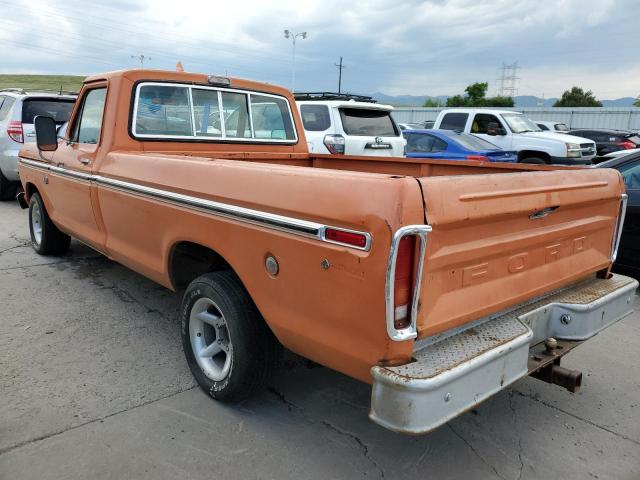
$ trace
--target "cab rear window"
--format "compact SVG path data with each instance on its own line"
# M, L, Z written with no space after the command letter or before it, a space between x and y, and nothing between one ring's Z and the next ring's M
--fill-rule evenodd
M288 101L281 96L221 88L144 82L137 87L135 105L132 124L132 135L138 138L173 139L244 141L295 142L297 138Z
M22 123L28 124L32 124L35 117L40 115L45 116L52 117L56 123L61 124L69 120L72 109L74 104L74 100L54 99L27 99L23 100L22 115Z
M370 109L348 108L341 108L340 113L344 130L346 134L356 136L398 136L399 132L392 119L389 111Z

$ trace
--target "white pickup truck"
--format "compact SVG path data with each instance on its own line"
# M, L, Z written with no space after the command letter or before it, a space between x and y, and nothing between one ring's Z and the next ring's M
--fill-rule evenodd
M596 153L595 143L589 139L546 131L542 131L533 121L520 112L494 109L449 109L440 112L434 124L434 129L457 130L477 135L506 150L514 150L518 152L518 161L523 163L546 164L579 165L590 164Z

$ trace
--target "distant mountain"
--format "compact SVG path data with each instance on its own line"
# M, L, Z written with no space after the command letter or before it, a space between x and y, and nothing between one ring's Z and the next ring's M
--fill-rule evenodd
M444 104L449 96L431 96L401 95L393 96L378 92L371 94L371 96L381 103L390 104L396 106L422 106L426 99L435 99ZM515 107L535 107L540 106L551 107L559 98L547 98L543 99L535 96L525 96L523 95L514 97ZM636 99L631 97L624 97L612 100L601 100L604 107L625 107L632 106Z
M611 100L602 100L603 107L623 107L632 106L636 99L632 97L624 97L619 99Z

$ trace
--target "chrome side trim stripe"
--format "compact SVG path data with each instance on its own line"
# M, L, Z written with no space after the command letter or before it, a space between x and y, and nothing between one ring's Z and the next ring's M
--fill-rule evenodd
M319 240L323 242L340 245L364 251L370 251L372 240L370 233L325 225L319 223L233 205L169 191L115 179L108 177L69 170L61 167L45 164L41 162L20 158L21 163L41 170L69 177L73 179L93 182L98 185L173 203L178 205L205 211L212 214L239 221ZM363 235L366 239L365 246L361 247L331 240L325 237L327 228Z
M222 216L248 222L254 224L258 224L285 230L292 230L298 234L321 239L320 234L323 228L321 224L246 208L167 191L101 176L94 176L94 180L97 184L165 200L179 204L198 208Z

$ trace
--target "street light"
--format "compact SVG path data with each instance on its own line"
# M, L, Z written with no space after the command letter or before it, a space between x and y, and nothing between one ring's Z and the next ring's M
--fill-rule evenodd
M307 39L307 32L294 33L289 30L285 29L284 32L284 37L287 39L292 38L292 74L291 87L291 91L294 92L295 88L295 57L296 39L299 37L303 39Z

